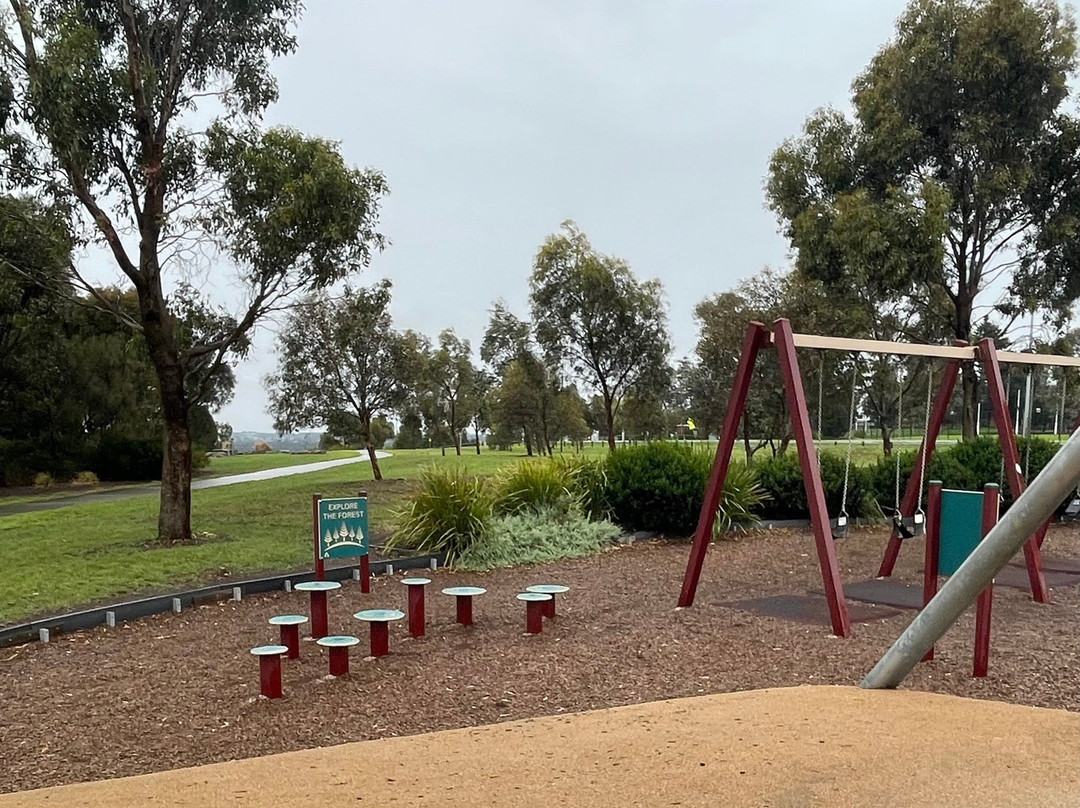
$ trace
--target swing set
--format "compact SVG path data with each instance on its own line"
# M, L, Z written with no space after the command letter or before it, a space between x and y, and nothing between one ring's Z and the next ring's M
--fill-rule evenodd
M847 533L847 499L858 368L853 371L851 403L841 511L835 521L829 518L796 348L843 351L857 356L863 353L915 356L947 359L934 395L932 371L929 367L923 438L901 499L899 457L896 468L896 499L890 536L877 577L890 577L905 538L914 537L926 520L922 510L925 469L936 446L962 361L979 361L983 366L1002 452L1004 468L1013 497L1019 497L1025 487L1001 373L1001 363L1080 368L1080 358L1041 354L996 351L993 340L987 337L974 346L958 342L951 347L844 338L794 333L787 318L774 321L771 330L756 321L748 326L720 432L716 452L677 606L692 606L742 415L745 407L756 359L762 349L771 346L776 350L809 507L811 525L834 635L850 637L851 627L833 541ZM1048 521L1024 545L1025 564L1033 597L1039 603L1049 603L1049 592L1044 579L1040 551ZM818 430L820 435L823 382L819 381Z

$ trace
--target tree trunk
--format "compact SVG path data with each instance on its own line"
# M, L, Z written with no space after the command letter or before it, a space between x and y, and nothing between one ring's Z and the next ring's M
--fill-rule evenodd
M474 418L475 436L475 444L476 454L479 455L481 454L480 427L479 420Z
M383 480L381 473L375 447L370 439L366 442L366 446L369 457L370 463L372 469L373 479L379 481Z
M609 397L605 395L604 398L606 423L608 434L608 440L609 452L614 453L616 450L616 445L614 433L614 417L612 409L612 403Z
M188 407L184 390L183 372L177 365L158 369L164 428L163 463L161 481L158 532L158 541L163 544L188 543L192 539L191 522L191 462L192 448L188 418Z
M527 457L533 457L533 444L530 430L526 427L523 431L523 439L525 446Z
M971 362L964 362L962 366L961 374L962 392L962 436L965 441L974 439L976 435L976 427L975 423L977 402L977 386L978 382L975 368Z
M893 449L892 431L888 426L882 425L880 429L881 431L883 450L884 457L890 457Z
M453 434L453 438L455 450L457 456L461 456L461 440L459 430L457 426L456 415L456 402L451 402L450 419L450 427Z

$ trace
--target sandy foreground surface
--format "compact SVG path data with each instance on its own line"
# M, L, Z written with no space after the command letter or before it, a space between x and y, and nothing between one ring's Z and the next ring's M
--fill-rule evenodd
M0 806L96 806L356 806L361 805L504 806L891 806L1075 806L1080 804L1080 714L912 691L863 691L849 687L793 687L694 697L405 737L360 742L125 778L0 796Z

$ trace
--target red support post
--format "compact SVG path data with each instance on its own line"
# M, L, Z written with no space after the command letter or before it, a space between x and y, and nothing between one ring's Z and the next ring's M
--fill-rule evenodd
M410 636L418 638L425 634L425 598L424 585L416 584L408 586L408 615Z
M311 614L312 638L317 640L328 635L328 626L327 593L324 591L311 591L310 596Z
M324 580L324 562L319 553L320 540L319 533L319 502L322 497L321 493L312 494L313 537L314 567L314 579L318 581Z
M388 655L388 640L389 634L387 621L372 621L370 624L370 646L371 656L376 658Z
M1013 501L1023 493L1025 487L1006 399L996 348L992 339L987 338L980 341L978 346L985 373L1004 463L1004 467ZM1024 545L1024 553L1033 599L1040 603L1050 603L1050 594L1044 579L1039 546L1049 524L1045 523Z
M527 633L532 634L541 634L542 628L545 606L552 601L526 601L526 625Z
M456 619L458 623L464 626L473 626L473 597L470 595L456 595Z
M991 616L993 595L993 581L979 595L977 600L973 670L973 677L980 678L987 676L990 645ZM999 486L995 484L987 484L984 488L981 527L981 534L984 539L996 523L998 518L1000 495Z
M718 438L718 443L697 526L678 602L678 607L688 607L693 604L707 548L712 536L712 531L739 424L744 408L757 356L761 348L768 343L768 332L762 323L752 322L748 327L742 346L740 357Z
M361 592L365 594L370 593L371 580L370 563L369 555L366 553L361 557L360 564L360 574Z
M923 607L927 605L937 592L939 562L941 517L942 483L938 481L930 481L929 485L927 505L927 516L925 528L925 549L923 595ZM922 660L927 661L934 659L934 650L932 646L924 656Z
M941 380L934 398L925 434L918 451L912 473L908 479L900 506L901 517L913 517L918 500L919 488L926 482L920 478L919 471L927 466L935 450L937 439L951 400L960 366L960 360L954 359L948 361L944 368ZM902 543L902 539L894 526L878 572L876 577L891 577ZM966 343L958 341L954 345L964 347ZM924 452L926 456L924 464L923 458Z
M349 648L345 646L336 646L329 648L328 652L329 662L329 673L333 676L341 676L346 675L349 671Z
M288 650L285 656L289 659L297 659L300 657L299 626L296 624L284 624L280 626L280 637L281 645L285 646Z
M260 656L260 694L271 699L282 698L281 657L277 654Z
M779 359L787 404L790 414L810 511L811 521L824 588L828 602L833 633L841 637L850 637L851 629L823 489L813 442L813 437L790 322L782 317L773 323L773 338Z
M550 593L550 600L541 602L543 616L552 619L556 617L556 606L555 608L556 597L556 593Z

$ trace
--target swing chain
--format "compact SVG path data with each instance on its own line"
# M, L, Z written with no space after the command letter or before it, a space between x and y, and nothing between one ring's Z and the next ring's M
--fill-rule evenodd
M850 408L849 413L849 425L842 493L841 515L846 521L847 515L847 501L855 423L855 415L856 393L858 374L858 357L856 357L853 368Z
M916 514L923 515L923 494L929 444L929 428L932 396L933 378L933 365L928 363L926 371L927 377L927 385L925 402L924 433L920 464L918 483L918 493Z
M895 490L894 494L895 510L896 515L900 513L900 454L894 440L893 450L895 457ZM896 423L897 428L902 422L902 414L904 387L903 375L901 370L898 400Z

